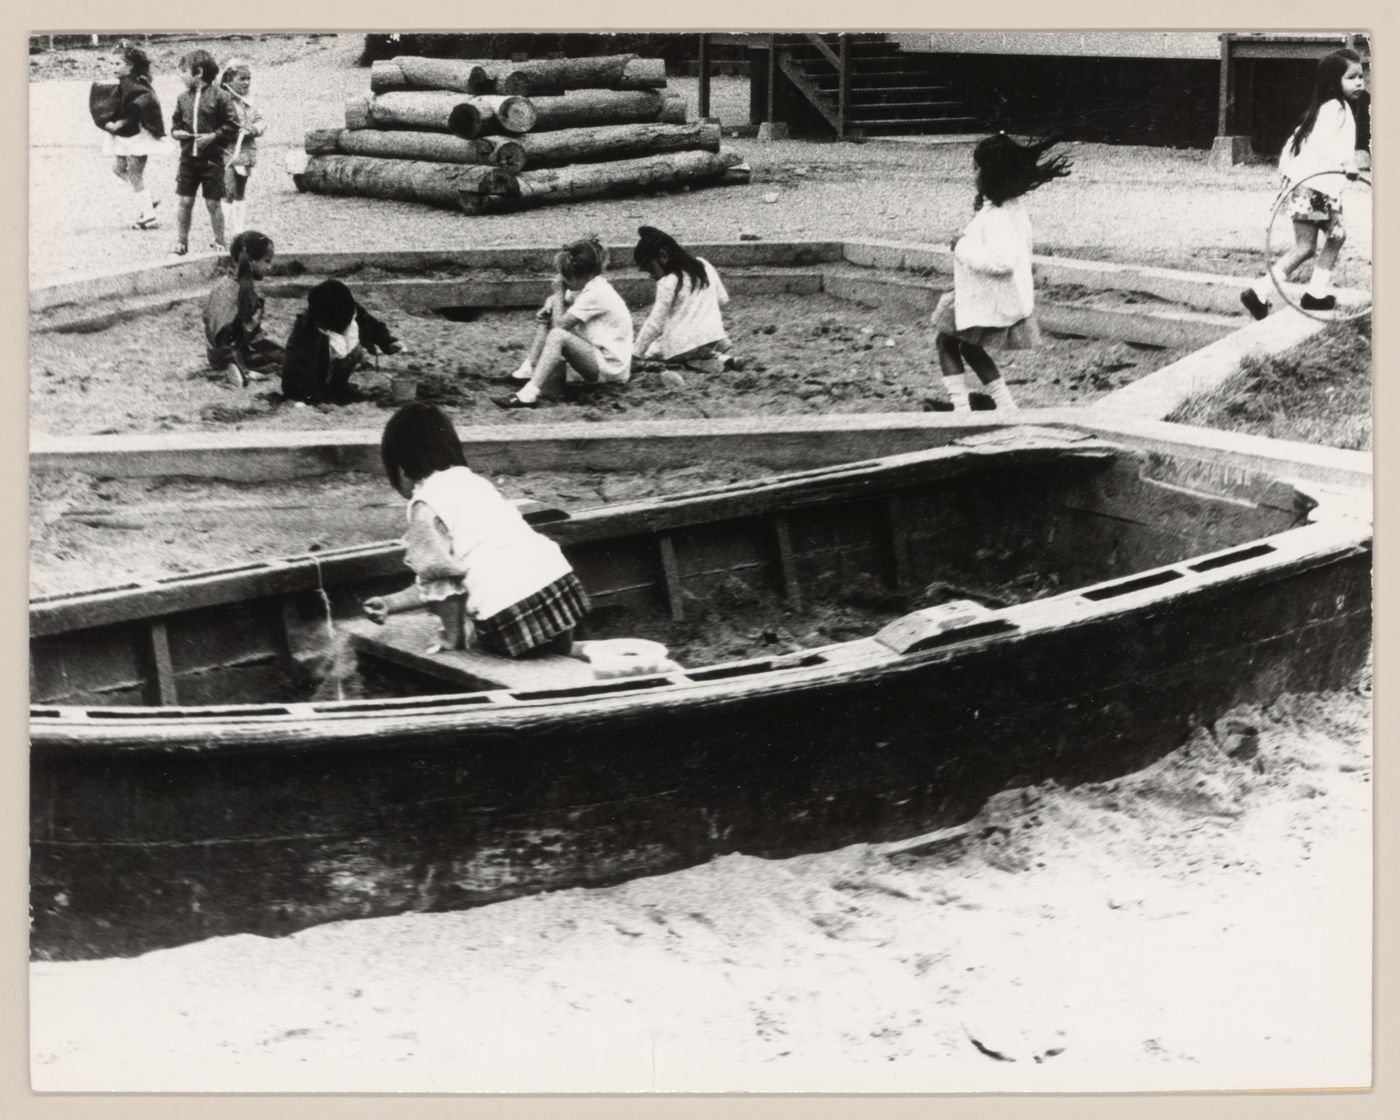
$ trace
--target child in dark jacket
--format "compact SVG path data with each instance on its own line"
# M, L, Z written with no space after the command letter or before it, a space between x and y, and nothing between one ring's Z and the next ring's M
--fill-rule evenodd
M265 302L255 286L271 266L274 254L273 239L257 231L244 231L235 236L230 247L233 272L217 279L205 304L206 353L212 369L226 373L227 381L235 387L245 387L249 381L265 379L283 365L284 349L264 335L261 326Z
M315 404L343 402L349 394L351 374L363 364L366 353L399 354L405 349L385 324L359 305L346 285L336 280L325 280L308 292L307 309L297 316L287 343L282 372L282 391L285 399Z
M187 90L179 96L172 119L171 136L181 143L177 173L178 231L173 253L183 256L188 250L188 240L195 196L202 189L214 237L213 247L222 253L227 251L221 203L225 195L225 153L238 137L239 121L230 95L215 83L219 70L216 61L207 51L197 50L181 58L179 66Z
M123 41L116 50L117 80L115 88L103 83L95 84L91 101L94 122L105 131L104 151L113 158L113 170L118 178L129 184L135 194L138 210L132 224L136 229L151 229L157 226L156 206L159 202L150 197L144 179L148 156L162 151L165 133L161 107L151 82L149 58L141 48Z

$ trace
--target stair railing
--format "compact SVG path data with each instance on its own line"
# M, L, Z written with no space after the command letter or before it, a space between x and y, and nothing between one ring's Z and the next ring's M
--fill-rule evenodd
M846 138L850 72L849 34L838 34L835 51L823 35L816 33L806 33L805 38L834 68L838 76L837 111L833 122L839 139Z

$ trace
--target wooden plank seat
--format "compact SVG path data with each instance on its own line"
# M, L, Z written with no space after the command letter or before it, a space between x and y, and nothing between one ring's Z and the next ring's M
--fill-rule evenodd
M391 615L382 627L361 618L338 626L349 638L358 656L375 658L406 668L443 682L455 691L477 691L500 688L518 691L575 687L597 683L589 662L568 656L548 655L517 660L498 656L477 648L428 653L438 634L438 620L428 612L420 610Z

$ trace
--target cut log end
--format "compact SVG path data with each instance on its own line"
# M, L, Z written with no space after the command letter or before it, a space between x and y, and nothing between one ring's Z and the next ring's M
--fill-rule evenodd
M448 121L449 130L456 136L466 139L473 139L481 135L483 127L483 120L481 112L473 105L466 103L462 103L453 107L449 114Z
M504 130L515 133L524 133L529 131L535 126L537 115L533 106L526 98L517 96L507 96L496 109L497 121Z

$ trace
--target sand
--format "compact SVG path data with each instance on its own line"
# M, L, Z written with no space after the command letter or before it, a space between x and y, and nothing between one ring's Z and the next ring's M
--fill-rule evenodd
M1240 710L1145 771L1102 785L1012 790L989 801L961 842L902 857L865 845L774 862L733 854L692 869L602 890L567 890L451 914L425 914L324 925L277 941L239 935L124 960L30 965L35 1088L129 1091L912 1091L1217 1088L1365 1084L1368 1076L1370 860L1369 682L1354 691Z

